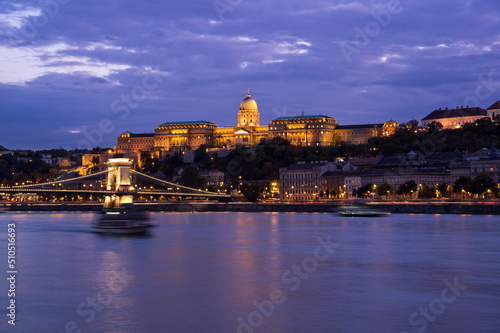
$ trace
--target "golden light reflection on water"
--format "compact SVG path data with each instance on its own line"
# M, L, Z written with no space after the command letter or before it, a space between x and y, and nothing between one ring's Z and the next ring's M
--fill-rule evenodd
M469 294L446 309L447 321L444 316L433 324L436 331L456 331L455 319L466 320L472 328L484 312L494 303L489 286L497 284L498 242L499 226L497 217L418 215L397 215L374 219L343 218L328 214L274 213L183 213L151 214L159 227L154 229L151 237L114 237L89 233L92 215L64 214L19 214L20 235L25 245L23 251L23 302L40 306L23 307L24 315L40 323L40 313L51 301L70 308L68 318L47 311L42 312L53 327L71 319L78 304L106 289L110 280L123 269L136 279L114 296L112 300L89 326L81 325L82 331L137 332L200 332L205 331L236 332L238 316L246 317L256 309L253 302L269 299L269 293L275 288L286 290L288 299L255 332L292 332L298 327L305 333L312 323L322 331L353 331L361 321L369 322L373 332L391 332L405 326L412 311L427 304L441 292L443 279L458 276L469 279ZM290 292L281 280L283 273L313 254L317 236L327 237L342 245L327 261L320 263L318 267L296 292ZM33 332L37 331L35 324L25 322ZM4 221L13 216L0 218ZM44 298L50 293L51 300Z

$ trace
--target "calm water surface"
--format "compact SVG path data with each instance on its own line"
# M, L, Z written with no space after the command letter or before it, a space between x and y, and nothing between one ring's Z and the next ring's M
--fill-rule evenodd
M393 215L374 219L337 217L331 214L261 213L153 213L150 218L158 225L149 236L133 237L95 234L89 230L95 215L78 213L0 213L0 261L3 274L7 276L7 223L16 223L18 248L17 319L15 328L7 324L7 285L5 279L0 284L0 299L3 311L0 321L0 332L329 332L500 332L500 218L491 216L425 215Z

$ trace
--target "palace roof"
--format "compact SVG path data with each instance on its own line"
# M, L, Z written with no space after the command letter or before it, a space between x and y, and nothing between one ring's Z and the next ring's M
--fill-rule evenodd
M383 127L384 123L381 123L377 124L367 124L349 125L340 125L335 128L338 129L345 130L356 129L363 129L374 128L375 126L379 127Z
M155 133L135 133L137 134L131 133L129 131L130 137L154 137L155 135Z
M128 137L154 137L155 135L155 133L131 133L130 131L127 131L122 133L123 134L128 134ZM107 149L103 149L103 150L110 149L112 148L105 148Z
M200 124L206 124L215 125L214 123L207 121L183 121L179 122L166 122L160 125L183 125Z
M322 118L324 117L332 119L331 117L324 115L304 115L300 116L291 116L281 117L273 119L274 120L283 120L300 119L305 119L318 118Z

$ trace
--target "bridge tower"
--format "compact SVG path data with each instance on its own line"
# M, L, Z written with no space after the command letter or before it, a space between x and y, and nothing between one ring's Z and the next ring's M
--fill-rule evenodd
M105 201L104 208L120 207L124 204L133 204L133 195L135 191L131 184L130 169L132 162L127 158L114 158L107 161L108 169L107 190L115 192L114 194L105 197Z

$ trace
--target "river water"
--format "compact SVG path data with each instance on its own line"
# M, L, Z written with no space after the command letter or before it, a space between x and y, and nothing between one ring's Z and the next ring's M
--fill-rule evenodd
M7 224L16 224L16 327L8 324L7 310L9 285L5 278L0 285L1 309L0 332L267 332L475 332L500 332L500 217L490 216L430 215L393 215L376 218L350 218L318 213L151 213L150 218L157 226L149 236L114 236L91 233L90 226L96 215L89 213L0 213L0 266L7 278Z

